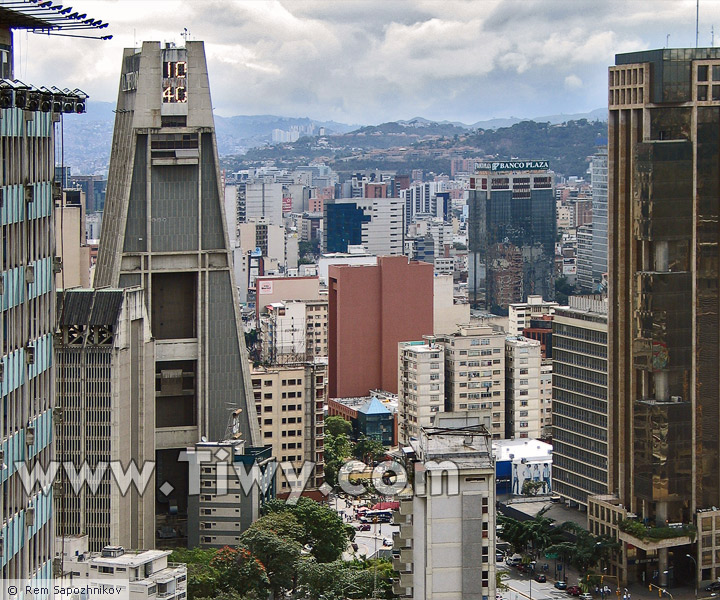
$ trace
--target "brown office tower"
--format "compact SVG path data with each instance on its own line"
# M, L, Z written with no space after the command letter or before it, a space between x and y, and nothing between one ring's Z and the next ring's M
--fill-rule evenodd
M397 394L398 344L402 341L421 340L423 335L431 335L433 331L433 266L427 263L410 261L404 256L378 256L377 265L354 266L348 265L329 266L329 305L328 328L329 374L329 396L334 398L343 397L367 396L370 390L380 389Z
M717 579L720 575L720 471L718 457L720 438L719 269L718 256L720 193L720 49L665 49L617 55L615 66L609 68L609 135L608 154L610 314L608 368L609 495L589 499L589 522L594 532L616 535L624 548L610 568L623 580L663 586Z
M188 464L179 453L204 438L214 441L224 440L230 412L240 410L240 435L248 446L258 445L259 434L252 393L227 237L219 175L213 115L203 42L187 42L185 48L145 41L140 49L124 50L100 248L94 285L124 288L142 286L155 345L155 382L157 515L170 517L157 522L163 537L183 534L182 516L187 506Z

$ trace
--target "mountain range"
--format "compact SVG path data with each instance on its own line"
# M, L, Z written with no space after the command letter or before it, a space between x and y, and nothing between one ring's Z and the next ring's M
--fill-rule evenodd
M89 101L86 113L81 115L65 114L62 141L62 152L65 166L70 166L73 174L100 174L107 173L114 121L114 103ZM294 126L302 132L312 131L316 134L322 126L327 135L340 135L352 132L373 131L375 127L364 127L360 125L272 115L240 115L229 117L215 116L219 155L242 154L249 149L272 143L273 130L290 131ZM586 119L592 121L607 119L607 109L597 109L591 112L566 115L554 115L522 119L515 117L491 119L470 124L448 121L437 122L420 117L395 122L398 129L442 129L444 125L449 129L455 128L469 130L507 127L526 120L556 124L574 120Z

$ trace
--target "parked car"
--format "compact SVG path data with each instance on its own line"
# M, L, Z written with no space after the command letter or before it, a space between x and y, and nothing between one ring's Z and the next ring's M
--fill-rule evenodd
M392 546L393 544L392 540L389 538L384 538L383 541L383 546Z
M720 581L717 581L712 583L705 588L705 591L709 591L711 592L716 591L720 591Z
M575 586L571 586L567 587L567 593L573 596L579 596L583 592L582 591L578 586L574 585Z
M593 598L592 594L588 593L583 593L579 596L579 600L593 600Z
M566 582L564 581L556 581L554 585L555 588L561 590L566 590L567 588L568 587Z
M515 554L511 556L510 556L506 559L506 563L510 566L516 566L521 564L522 562L522 556L519 554Z
M496 555L496 562L503 562L505 555L501 552L497 552Z
M540 573L535 576L535 580L540 583L545 583L547 580L546 575L542 573Z
M370 524L360 524L358 528L359 531L370 531L371 529L371 528Z

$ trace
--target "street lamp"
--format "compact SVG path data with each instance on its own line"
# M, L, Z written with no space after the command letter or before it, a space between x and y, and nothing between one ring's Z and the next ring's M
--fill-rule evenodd
M695 599L697 600L698 596L698 568L696 560L693 556L688 553L686 557L692 560L694 564L695 568Z

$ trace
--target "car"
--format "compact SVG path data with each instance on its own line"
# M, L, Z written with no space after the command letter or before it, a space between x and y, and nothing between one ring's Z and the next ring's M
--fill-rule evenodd
M547 582L547 579L545 574L540 573L535 576L535 580L540 583L544 583Z
M505 555L501 552L497 552L496 555L496 562L503 562Z
M705 587L705 591L709 591L712 592L716 591L720 591L720 581L716 581Z
M523 564L520 564L516 565L518 572L525 574L529 572L529 568L527 565Z
M369 531L371 530L371 526L369 524L363 523L365 524L360 524L358 528L358 531Z
M392 546L393 544L392 540L389 538L384 538L383 541L383 546Z
M579 597L580 600L593 600L593 598L592 594L588 593L581 593Z
M566 588L567 593L573 596L579 596L583 592L582 591L578 586L574 585L575 586L570 586Z
M568 587L566 582L564 581L556 581L554 585L555 588L561 590L566 590L567 588Z

